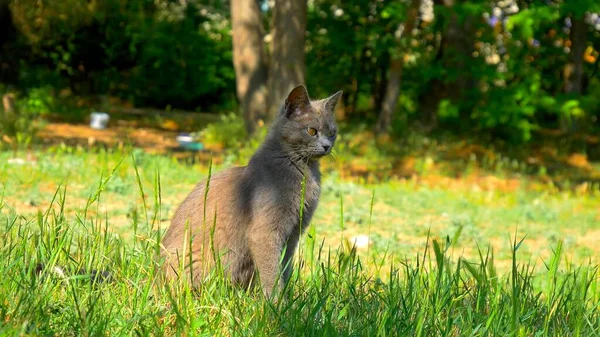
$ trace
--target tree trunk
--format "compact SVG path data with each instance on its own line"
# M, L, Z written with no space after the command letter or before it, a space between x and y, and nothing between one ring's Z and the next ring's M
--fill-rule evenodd
M569 62L566 66L564 71L565 87L565 93L575 96L580 96L583 91L584 74L583 69L583 58L587 43L587 25L582 17L577 18L573 17L570 31L571 49L569 56ZM573 133L578 131L577 116L561 116L560 121L561 131Z
M8 94L4 94L2 98L4 116L9 116L14 115L15 111L15 99L14 94L10 93Z
M242 109L247 131L249 135L253 133L259 120L266 117L267 92L266 88L268 79L264 43L263 44L264 30L257 0L231 0L231 13L233 40L233 60L236 76L236 93Z
M402 72L403 70L403 63L401 59L395 58L391 60L390 71L382 104L382 108L377 121L375 132L378 134L386 134L390 131L392 122L393 113L395 110L400 90Z
M372 93L374 100L374 107L375 111L381 111L383 103L383 99L385 96L386 84L386 77L388 68L390 67L389 62L389 55L385 54L381 58L382 60L378 66L376 70L378 73L376 77L376 85L374 85L374 90Z
M13 151L16 156L17 148L17 144L14 139L11 139L11 137L15 137L17 132L15 125L16 119L17 119L15 103L15 98L14 94L10 93L2 95L2 101L3 109L0 113L0 121L3 125L3 128L0 128L0 135L1 140L7 142L13 146Z
M269 114L271 118L275 116L283 103L283 101L291 89L300 84L305 84L305 59L304 54L307 8L307 4L306 0L275 0L273 19L271 59L269 73Z
M382 104L382 109L379 115L375 130L376 134L386 134L390 131L392 123L394 110L395 112L400 91L403 67L404 50L391 59L389 73L385 93ZM408 11L407 20L400 39L400 43L406 36L410 36L417 19L421 0L412 0ZM405 48L401 42L400 44L401 48Z
M349 93L348 92L349 101L348 99L350 110L349 108L349 113L354 116L356 113L357 106L359 93L359 83L357 78L358 76L355 77L351 79L351 89Z

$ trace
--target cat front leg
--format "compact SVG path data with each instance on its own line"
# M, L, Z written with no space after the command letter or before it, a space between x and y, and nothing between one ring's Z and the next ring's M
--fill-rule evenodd
M283 277L283 281L284 287L288 283L291 277L293 270L293 257L298 244L299 236L299 229L298 233L294 233L289 237L285 246L285 251L284 256L282 261Z
M270 299L276 299L275 295L283 288L283 277L281 274L280 262L282 253L284 248L284 241L280 233L274 230L263 227L255 227L248 231L248 242L253 261L258 273L263 291L266 297Z

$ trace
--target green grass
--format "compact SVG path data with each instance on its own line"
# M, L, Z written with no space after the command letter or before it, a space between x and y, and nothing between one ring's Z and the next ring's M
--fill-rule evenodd
M597 196L526 190L511 192L425 187L412 180L366 185L341 180L334 171L325 173L322 201L309 230L302 240L296 262L299 269L278 305L264 300L257 288L248 292L230 286L216 271L197 292L180 283L161 283L156 270L157 241L174 209L198 180L207 176L208 167L183 165L167 157L151 156L140 152L98 151L58 147L39 154L36 165L9 165L10 153L0 153L0 180L3 192L0 215L0 335L194 335L277 336L596 336L600 335L600 300L597 241L592 241L599 229ZM109 270L111 282L96 282L75 270ZM372 241L368 249L351 249L348 242L357 234L368 234ZM57 265L67 273L65 278L51 271ZM37 263L43 263L46 267L36 274Z

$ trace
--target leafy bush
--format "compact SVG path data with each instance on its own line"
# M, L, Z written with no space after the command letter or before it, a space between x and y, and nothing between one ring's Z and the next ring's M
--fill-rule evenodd
M223 114L218 122L212 123L199 133L199 137L201 141L207 144L218 144L226 148L235 148L240 147L247 138L247 134L243 118L239 115L232 112L227 114Z
M230 97L234 90L234 73L232 64L231 37L228 33L229 21L217 11L202 10L199 5L174 5L158 11L154 20L141 27L136 45L139 49L135 66L132 70L127 90L137 105L153 105L163 107L169 105L176 107L193 108L200 106L205 108L215 101L222 102Z
M19 84L26 88L40 80L44 83L68 85L76 95L111 94L127 99L140 106L172 107L190 109L205 108L231 100L234 90L234 74L232 62L231 37L228 33L229 29L228 8L222 4L197 1L175 2L164 0L147 0L129 1L111 0L88 4L75 0L42 3L31 0L11 2L11 8L18 34L17 38L18 52L12 57L22 60L19 75Z

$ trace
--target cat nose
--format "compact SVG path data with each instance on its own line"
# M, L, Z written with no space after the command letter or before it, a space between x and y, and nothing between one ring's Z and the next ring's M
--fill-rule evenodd
M323 144L322 146L324 150L324 152L328 152L331 147L330 145Z

